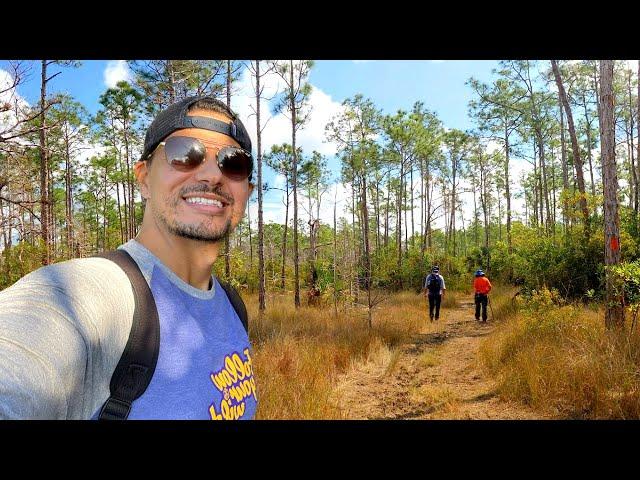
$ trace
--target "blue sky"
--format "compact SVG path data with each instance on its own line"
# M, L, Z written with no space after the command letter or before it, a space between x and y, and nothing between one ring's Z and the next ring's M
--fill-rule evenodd
M472 76L488 83L492 77L491 70L499 65L497 61L400 61L396 60L374 61L323 60L316 61L308 79L313 87L311 121L299 135L299 142L306 153L316 149L327 156L335 179L339 174L339 163L334 157L335 147L324 141L324 126L331 116L339 112L340 104L346 99L359 93L370 99L385 113L394 113L399 109L410 110L416 101L422 101L428 109L436 112L446 128L470 129L474 126L467 113L472 90L464 83ZM50 91L64 91L80 102L93 114L99 109L99 95L118 80L131 78L124 61L91 60L83 62L82 66L75 69L67 68L50 83ZM232 108L237 111L251 133L255 132L255 118L251 118L250 78L247 74L241 79L237 97L232 98ZM290 132L287 119L281 116L272 118L265 130L263 141L266 151L274 144L290 141ZM33 62L30 80L19 88L18 94L29 103L37 103L39 95L39 62ZM265 220L283 221L284 216L280 192L271 190L265 197ZM271 186L279 186L283 182L267 169L266 180ZM347 192L342 188L338 188L338 197L346 198ZM332 215L332 208L326 208L328 218L322 220L329 222ZM0 70L7 70L7 62L0 60ZM256 207L252 206L252 219L256 219ZM59 71L58 67L53 66L52 71Z
M497 61L363 61L356 62L339 60L341 61L318 61L311 73L310 78L311 83L329 93L337 100L341 101L359 92L369 98L387 114L394 113L399 109L409 110L417 100L423 101L428 109L434 110L448 128L468 129L473 126L467 115L467 106L471 96L471 91L464 83L472 76L488 82L491 77L491 70L497 66Z
M395 60L375 61L320 60L316 61L309 78L311 84L321 89L339 102L358 93L370 98L386 113L393 113L399 109L410 109L415 101L422 100L430 110L435 110L447 127L464 129L472 126L467 114L467 105L472 93L465 83L471 75L487 82L491 77L491 69L497 67L497 61L476 60L472 61L399 61ZM83 62L80 68L67 68L51 82L49 89L66 91L73 96L93 113L99 108L98 98L106 90L105 73L109 60L91 60ZM39 95L39 62L33 64L30 79L18 92L30 103L37 102ZM0 61L0 68L6 69L6 61ZM52 71L59 71L54 65Z

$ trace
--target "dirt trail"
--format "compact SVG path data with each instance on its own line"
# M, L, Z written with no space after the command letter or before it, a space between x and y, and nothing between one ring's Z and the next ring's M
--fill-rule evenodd
M481 370L478 360L478 351L483 338L491 333L494 327L490 324L479 324L473 317L473 303L463 301L457 309L443 310L439 322L427 325L407 343L392 351L382 348L376 356L352 367L340 380L336 389L336 396L338 403L349 419L540 419L549 417L519 404L500 400L495 392L495 383Z

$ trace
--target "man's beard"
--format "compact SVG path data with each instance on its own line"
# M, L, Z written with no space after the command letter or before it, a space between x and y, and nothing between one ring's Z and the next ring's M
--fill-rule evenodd
M222 228L215 230L199 224L200 225L184 224L179 222L169 223L165 217L158 215L160 221L164 223L170 233L185 238L198 241L215 243L224 239L231 233L231 221L229 218Z
M177 236L193 240L212 243L218 242L229 236L232 231L231 222L230 217L221 228L215 229L202 223L196 225L183 223L176 221L170 222L166 216L159 212L154 211L156 220L164 224L169 232ZM191 192L211 192L222 196L230 202L229 208L233 206L233 198L223 194L215 189L211 190L196 186L195 188L185 189L174 201L166 201L165 203L169 211L176 212L184 194Z

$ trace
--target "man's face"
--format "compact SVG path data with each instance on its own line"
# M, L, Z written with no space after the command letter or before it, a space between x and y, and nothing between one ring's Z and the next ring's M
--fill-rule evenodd
M154 153L152 163L146 165L146 171L139 175L142 193L147 199L146 207L153 216L157 227L177 236L208 242L218 242L235 229L244 214L248 198L253 188L246 179L241 181L234 181L223 175L217 164L217 152L226 146L240 147L233 138L220 133L202 129L191 128L175 131L166 138L181 136L196 138L204 144L207 150L206 160L192 171L182 172L175 169L167 162L164 147L160 146ZM202 109L194 109L188 113L194 116L205 116L228 122L232 121L224 114Z

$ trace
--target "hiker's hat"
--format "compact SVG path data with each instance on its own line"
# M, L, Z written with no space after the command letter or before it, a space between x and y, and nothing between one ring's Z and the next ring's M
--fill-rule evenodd
M483 271L480 269L479 269L475 272L475 276L478 277L483 276L485 275Z

